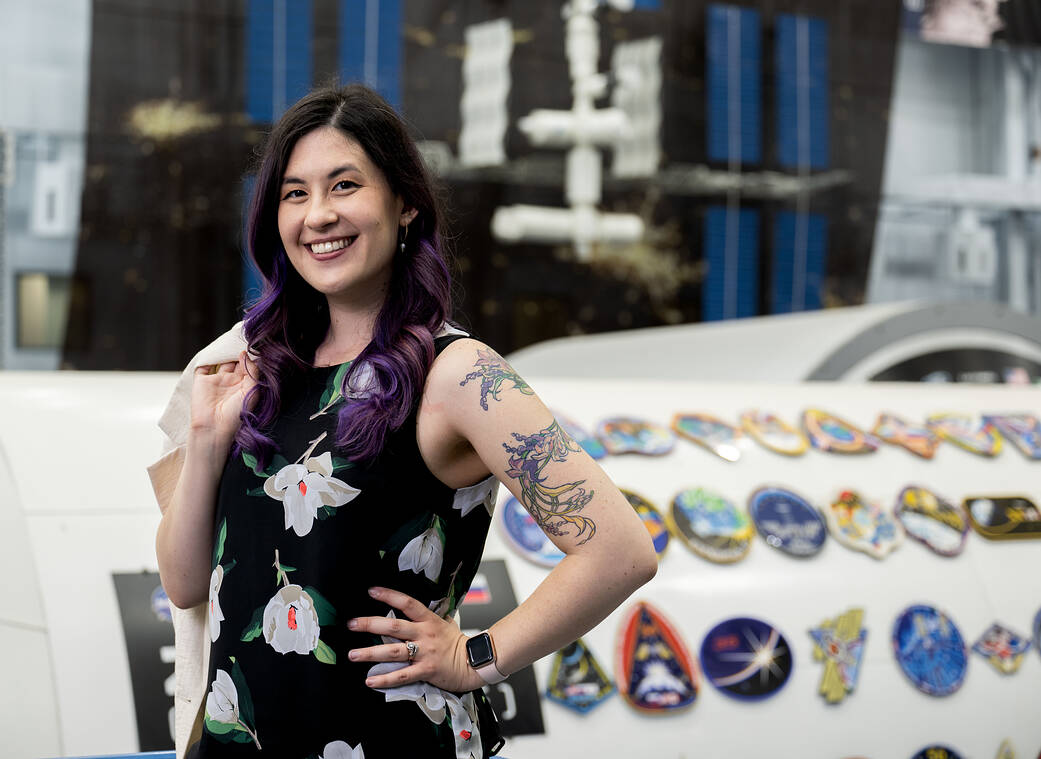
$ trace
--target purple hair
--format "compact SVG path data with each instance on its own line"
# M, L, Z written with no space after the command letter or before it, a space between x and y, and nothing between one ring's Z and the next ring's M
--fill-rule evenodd
M281 182L293 147L301 137L322 126L333 126L359 144L384 175L391 190L417 213L409 225L405 251L395 251L387 297L376 319L371 340L348 369L341 392L349 398L351 389L367 391L339 409L336 444L349 458L369 462L380 454L389 432L399 428L416 408L434 353L433 338L451 313L451 280L439 237L439 211L425 166L398 113L376 93L361 85L317 89L293 105L273 128L264 148L248 212L247 245L264 283L261 296L246 312L243 329L251 351L259 356L257 384L250 393L236 439L235 454L247 449L258 459L258 470L267 466L276 447L268 434L281 409L281 390L313 365L315 352L330 327L327 299L303 280L288 260L276 225Z

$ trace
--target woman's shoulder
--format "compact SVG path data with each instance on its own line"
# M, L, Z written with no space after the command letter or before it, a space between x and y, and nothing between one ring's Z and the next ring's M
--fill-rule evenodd
M516 377L515 373L504 358L489 345L466 332L461 332L452 335L452 340L439 348L437 355L430 369L424 395L434 400L448 401L470 392L470 386L475 384L481 387L483 397L492 387L497 388L504 380Z

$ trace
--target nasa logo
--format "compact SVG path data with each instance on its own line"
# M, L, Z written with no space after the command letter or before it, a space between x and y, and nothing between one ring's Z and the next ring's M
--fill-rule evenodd
M524 558L540 566L553 567L564 558L564 553L552 543L531 515L515 497L511 496L507 500L501 510L500 525L509 545Z
M947 696L958 690L964 681L968 663L968 655L964 640L954 621L930 605L919 604L908 607L895 620L892 637L895 656L903 672L918 690L933 696Z
M626 702L638 710L649 712L667 712L689 707L695 702L699 690L696 669L689 653L678 633L661 613L645 602L639 602L623 622L617 662L618 688Z
M728 500L719 495L700 488L683 490L674 498L669 516L669 522L674 531L692 551L705 558L718 563L732 563L740 560L748 554L754 534L754 530L749 517Z
M741 617L725 620L711 629L702 642L700 660L706 679L725 694L740 700L761 700L774 694L784 686L792 672L793 660L790 647L779 631L767 623L757 619Z
M866 433L851 423L824 411L812 408L806 410L803 415L803 425L812 445L819 450L845 454L855 454L872 453L879 447L879 441L873 436Z
M603 420L597 428L597 436L604 445L608 453L614 454L635 453L646 455L665 455L673 449L675 442L675 435L668 429L644 420L629 418L617 417Z
M548 698L580 713L586 713L604 701L615 692L615 688L582 638L558 651L552 665L549 684L546 691Z
M765 487L754 491L749 500L749 513L759 533L770 546L793 556L804 558L816 555L824 545L827 534L826 524L816 509L800 496L789 490L777 487Z
M741 430L711 415L697 413L675 414L672 423L672 429L678 434L708 450L727 461L735 462L739 460L741 455L740 443L744 439Z

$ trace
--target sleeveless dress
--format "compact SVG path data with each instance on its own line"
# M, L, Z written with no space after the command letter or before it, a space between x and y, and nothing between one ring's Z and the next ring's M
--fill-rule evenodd
M350 662L348 650L397 640L347 630L347 621L358 616L386 616L394 610L367 595L375 584L408 593L447 619L461 602L478 568L499 483L494 477L458 491L444 485L425 467L416 442L416 408L401 428L389 434L382 453L370 464L358 464L343 458L334 445L338 410L345 401L339 390L349 364L312 369L283 392L282 412L272 431L278 452L262 472L249 452L227 461L218 490L208 616L211 648L204 729L198 748L201 757L277 757L281 759L379 759L383 757L481 757L480 728L473 693L455 694L421 682L379 692L365 685L365 677L403 667L403 663ZM437 354L459 335L435 340Z

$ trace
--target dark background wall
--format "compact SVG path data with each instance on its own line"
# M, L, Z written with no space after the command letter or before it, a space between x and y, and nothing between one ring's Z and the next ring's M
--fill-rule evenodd
M269 125L253 123L245 116L245 22L248 0L94 0L87 164L76 272L91 295L73 305L63 365L83 369L175 369L240 316L244 304L241 243L243 184L254 152ZM512 203L563 204L563 152L535 150L513 125L507 139L508 166L496 170L446 173L441 185L450 209L450 240L456 259L460 318L503 352L561 335L694 321L701 317L703 209L722 198L674 192L660 177L621 181L605 176L604 209L640 213L651 229L645 244L590 265L576 261L567 247L499 244L491 238L490 219L495 206ZM734 4L758 8L763 16L764 162L757 169L777 169L770 130L772 63L769 46L776 12L809 14L827 20L830 32L831 167L850 171L851 181L812 199L811 209L828 215L829 239L824 301L833 305L862 301L879 193L900 5L862 0L766 0ZM536 107L568 108L570 89L559 4L510 1L411 0L402 6L401 108L419 138L457 144L464 28L480 21L509 16L515 31L510 108L511 124ZM662 168L705 163L705 1L665 0L658 9L601 10L601 70L607 69L616 42L656 35L663 37ZM338 75L339 3L335 0L313 1L313 79L317 83ZM747 199L741 202L769 212L786 204ZM765 283L769 266L765 239L760 280ZM761 313L767 310L765 284L760 287Z

